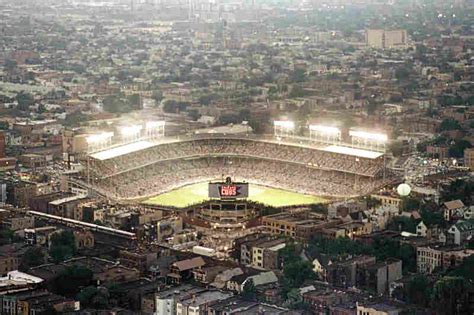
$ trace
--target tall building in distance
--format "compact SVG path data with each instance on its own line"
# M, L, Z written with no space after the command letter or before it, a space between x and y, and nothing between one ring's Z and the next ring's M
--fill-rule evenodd
M371 29L367 29L366 32L366 44L371 47L379 49L387 49L406 48L408 43L408 38L406 30L393 30Z
M4 132L0 132L0 158L2 158L6 157L6 139L5 134Z
M474 148L469 148L464 150L464 165L472 170L474 170Z
M16 164L16 158L6 156L6 137L5 132L1 131L0 132L0 171L2 171L11 170L15 168Z

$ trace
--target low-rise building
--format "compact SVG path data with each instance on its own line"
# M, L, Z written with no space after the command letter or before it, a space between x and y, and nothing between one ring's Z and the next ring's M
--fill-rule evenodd
M178 261L174 263L170 266L170 272L167 276L172 283L176 283L178 284L185 280L192 278L194 271L202 267L206 264L202 257L195 257L195 258Z
M259 243L255 244L252 248L252 261L251 265L254 267L259 268L270 270L274 269L278 269L280 267L279 258L279 250L283 249L286 245L286 241L283 239L275 239L277 240L268 241L263 243Z
M49 247L51 237L56 233L60 232L61 230L54 226L44 226L46 227L41 227L30 229L25 229L24 231L24 235L25 243L29 245L38 245L45 246Z
M435 248L427 247L417 247L417 271L421 273L432 273L436 269L442 267L443 259L443 254L441 250Z
M460 245L466 241L471 239L473 237L474 233L474 220L466 220L464 221L458 221L457 223L450 227L447 233L447 242L450 244Z
M155 294L155 314L166 315L176 315L176 306L179 301L188 299L197 294L206 291L206 289L199 287L194 286L187 284L188 285L183 285L159 292Z
M292 213L285 212L262 217L262 224L271 235L292 237L297 239L306 240L311 238L316 232L321 231L326 228L331 228L342 222L338 219L327 221L320 218L312 217L308 211L302 211L304 212Z
M466 208L464 204L461 200L454 200L446 202L442 205L442 209L444 214L444 219L449 222L454 220L458 220L464 218L464 212Z
M230 298L233 294L219 291L213 291L209 290L202 292L196 294L190 298L183 300L178 302L176 306L176 315L199 315L207 312L207 308L214 303Z

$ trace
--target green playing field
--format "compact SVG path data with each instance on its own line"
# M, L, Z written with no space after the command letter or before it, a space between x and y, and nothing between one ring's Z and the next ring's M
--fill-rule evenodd
M277 207L322 203L327 201L326 199L316 196L301 194L280 189L271 188L263 186L250 184L249 189L249 200L265 204L270 206ZM208 183L199 183L190 185L156 196L145 201L146 204L177 207L180 208L199 203L208 200Z

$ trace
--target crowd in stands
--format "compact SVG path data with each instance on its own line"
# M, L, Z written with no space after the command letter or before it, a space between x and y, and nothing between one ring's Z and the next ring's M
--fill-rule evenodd
M272 142L257 141L248 139L200 139L202 140L185 141L160 144L144 150L101 161L93 159L91 161L91 169L93 176L101 178L116 175L122 172L127 172L136 168L141 168L147 165L152 165L157 162L171 159L216 156L241 156L276 160L291 163L296 163L307 166L308 165L321 170L331 170L373 177L379 176L383 167L383 160L379 159L370 159L341 154L333 153L303 146L283 144Z
M164 160L99 180L93 183L99 190L117 198L124 199L146 197L166 192L184 185L213 180L219 180L229 176L238 181L244 181L305 193L325 196L353 196L368 193L379 187L382 181L374 178L335 171L322 170L311 166L274 160L250 157L234 157L230 156L224 157L214 156L216 157L198 157L168 160ZM235 145L233 149L240 150Z

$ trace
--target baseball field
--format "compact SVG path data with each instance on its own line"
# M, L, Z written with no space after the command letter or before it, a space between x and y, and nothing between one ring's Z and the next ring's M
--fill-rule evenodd
M249 200L265 204L269 206L278 207L322 203L326 201L326 199L316 196L309 195L258 185L250 184L249 189ZM204 182L185 186L169 192L150 198L143 203L147 204L176 207L181 208L208 200L208 183Z

